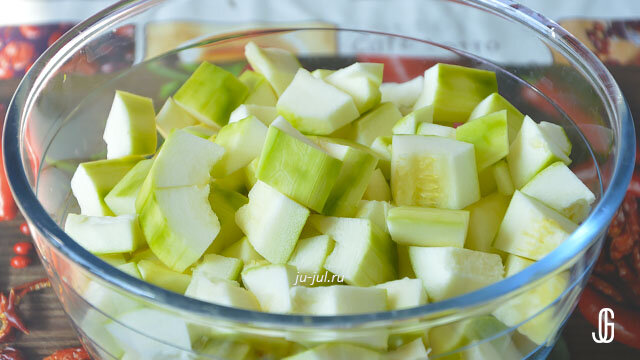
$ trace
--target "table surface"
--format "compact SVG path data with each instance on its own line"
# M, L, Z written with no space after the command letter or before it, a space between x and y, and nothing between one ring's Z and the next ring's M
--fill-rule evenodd
M21 302L19 311L31 332L29 335L18 334L13 345L23 351L28 360L41 359L59 349L79 346L80 344L72 327L54 293L52 289L45 289L29 295ZM591 338L592 326L576 311L569 320L563 333L563 339L570 354L569 359L586 359L595 360L614 359L623 360L640 358L640 351L634 350L618 343L604 344L595 344ZM36 259L30 267L22 269L14 269L9 266L10 259L13 255L11 249L14 243L29 239L19 232L19 226L22 220L18 219L10 222L0 222L0 290L1 290L46 276L44 269ZM563 351L558 348L552 358L566 360L568 356L562 356Z

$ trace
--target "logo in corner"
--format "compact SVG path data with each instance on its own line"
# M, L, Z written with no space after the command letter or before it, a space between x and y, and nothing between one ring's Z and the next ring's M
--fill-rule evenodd
M614 338L614 321L610 321L614 319L614 313L612 309L608 308L602 308L599 313L598 324L598 335L594 332L592 332L592 337L594 342L599 344L604 343L611 343Z

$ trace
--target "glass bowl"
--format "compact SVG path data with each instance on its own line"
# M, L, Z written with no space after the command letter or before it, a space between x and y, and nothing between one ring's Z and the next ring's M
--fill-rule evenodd
M546 358L561 328L574 308L600 250L610 220L622 200L632 172L635 150L634 131L631 116L620 90L605 67L586 48L554 22L513 2L492 0L329 0L325 1L203 0L179 1L141 0L119 2L71 29L32 66L16 92L7 113L3 143L7 173L14 195L30 226L39 253L61 302L85 345L95 359L232 359L283 358L319 344L341 342L384 352L420 337L432 350L432 358L495 359ZM246 66L241 48L250 39L262 45L283 47L295 52L307 69L342 67L357 60L385 62L385 81L404 81L418 75L437 61L496 70L501 94L532 118L561 124L573 143L572 168L598 197L589 218L555 251L516 275L482 289L452 299L404 310L343 316L305 316L262 313L226 307L188 298L133 278L81 248L59 227L68 213L79 209L70 191L70 179L78 162L105 157L102 133L115 88L152 97L157 110L201 60L208 60L237 73Z

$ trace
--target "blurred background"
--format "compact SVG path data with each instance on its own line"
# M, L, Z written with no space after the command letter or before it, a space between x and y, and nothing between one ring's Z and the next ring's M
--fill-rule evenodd
M551 355L551 359L640 359L640 221L637 202L640 195L640 172L634 175L626 198L609 231L609 238L579 305L566 326L561 339ZM627 99L635 119L640 119L640 0L576 0L560 2L555 0L521 0L523 4L558 22L580 40L604 62L617 80ZM106 0L15 0L0 2L0 119L4 120L4 112L18 83L41 53L74 25L115 2ZM142 26L132 24L118 28L116 35L125 45L118 52L95 48L95 53L109 55L96 57L90 50L75 57L66 65L89 75L114 73L138 59L151 57L176 47L188 39L214 32L241 30L231 22L209 21L208 16L215 13L216 9L204 9L202 21L194 22L160 21ZM57 350L81 346L52 290L46 289L24 299L19 311L31 331L30 335L19 334L14 338L0 341L0 353L7 344L22 350L27 359L41 359ZM16 243L29 241L28 230L14 205L0 163L0 292L47 275L32 254L32 263L23 267L12 264L13 248ZM469 32L464 23L452 23L450 28L432 30L450 32L468 40L450 45L489 57L498 50L520 55L524 58L535 58L537 49L521 44L515 48L506 48L500 41L480 32ZM598 313L604 306L614 310L616 335L614 343L596 344L592 338L592 332L597 332ZM328 37L317 46L331 47L348 46L375 49L403 44L370 43L363 39L336 39ZM397 29L421 25L419 13L415 19L386 19L380 22L380 31L392 32ZM236 55L231 48L230 53L209 53L202 51L187 54L195 60L209 60ZM168 83L160 90L171 94L184 79L178 78ZM581 118L581 109L563 103L573 119ZM332 28L333 24L314 22L313 15L309 14L309 25ZM306 11L292 0L273 0L292 2L291 11ZM407 49L406 63L402 68L406 69L411 67L411 49ZM235 6L243 0L228 0L229 6ZM541 88L550 86L541 79L536 85ZM273 44L286 49L296 44ZM274 24L252 24L263 28ZM144 49L141 44L137 39L146 39ZM401 80L404 74L391 74ZM549 88L545 91L564 91Z

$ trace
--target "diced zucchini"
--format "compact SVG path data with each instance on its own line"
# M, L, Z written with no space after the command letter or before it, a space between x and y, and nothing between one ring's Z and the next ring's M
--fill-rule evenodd
M378 160L374 153L367 148L355 143L346 140L325 138L317 138L317 143L321 147L331 156L342 161L343 164L337 179L324 206L322 213L326 215L339 216L354 216L358 202L362 199L374 172Z
M332 74L336 72L336 70L322 69L317 69L313 71L312 70L311 75L319 79L323 79Z
M254 116L264 124L267 126L269 125L277 118L278 114L277 109L273 106L265 106L249 104L242 104L232 112L229 119L229 123L234 123L242 120L250 116Z
M489 167L482 171L478 172L478 178L481 196L486 196L496 191L497 187L496 180L494 174L494 167Z
M429 123L424 122L420 124L417 129L417 135L427 135L438 136L452 139L456 140L456 129L448 126L441 125Z
M205 276L194 274L185 292L186 296L216 304L237 308L245 309L249 310L260 311L260 306L255 296L249 291L241 287L235 282L219 279L210 279Z
M561 161L568 165L571 161L561 149L543 133L535 122L527 116L524 120L520 131L511 145L507 159L512 179L517 190L520 189L539 172L552 163L557 161Z
M380 85L381 98L381 102L393 102L403 115L405 115L411 112L418 98L422 92L424 81L423 76L419 76L402 83L384 83Z
M523 114L503 97L496 92L483 99L475 108L474 108L469 117L468 122L498 111L505 110L507 111L507 118L509 143L512 143L515 139L522 125L524 118Z
M295 56L286 50L275 48L260 48L253 42L248 42L245 47L245 56L254 71L263 75L267 80L275 92L279 96L282 94L292 81L297 71L300 67L300 63Z
M145 240L140 228L136 215L123 215L115 217L97 216L89 216L73 214L68 214L65 224L65 230L69 236L77 242L88 251L95 254L129 253L134 251L145 244Z
M405 116L395 124L392 130L392 134L403 134L412 135L417 134L418 128L422 123L433 123L433 106L425 106L410 113Z
M388 183L381 170L378 168L374 170L372 175L362 198L365 200L388 201L387 202L391 201L391 191Z
M548 279L502 305L492 313L507 326L516 326L521 323L517 330L537 344L544 344L562 323L563 318L557 316L553 306L542 312L564 292L569 284L569 275L566 271ZM513 276L535 262L510 254L505 264L506 276Z
M414 110L429 105L434 105L433 119L435 123L442 124L465 123L473 110L484 98L498 90L496 76L494 72L455 65L439 63L426 70L424 74L424 85L422 93L414 105Z
M218 129L209 126L201 123L200 124L188 126L181 129L193 135L200 137L204 139L214 139L217 133Z
M140 161L130 170L126 174L113 188L105 197L104 200L112 212L116 215L131 215L136 214L135 201L144 181L150 170L153 162L150 158Z
M206 251L206 253L216 253L243 237L243 233L236 223L235 218L237 210L249 201L247 197L237 192L225 189L214 183L211 187L208 199L212 209L219 219L220 225L220 231L212 243Z
M128 262L127 261L124 254L122 253L115 253L113 254L106 254L98 255L99 258L110 265L116 267L124 264Z
M255 158L257 159L252 160L243 170L245 186L247 189L251 189L255 184L258 180L256 175L259 162L260 158Z
M559 125L550 122L542 121L538 126L544 134L560 148L562 152L569 156L571 153L572 145L563 127Z
M352 124L354 141L366 146L370 146L378 136L391 136L393 127L402 117L402 115L394 104L390 103L382 103L364 114Z
M296 247L288 262L289 265L295 266L300 274L310 275L319 274L324 270L324 266L326 259L333 250L336 243L327 235L318 235L313 237L303 238L298 241Z
M232 244L223 250L221 253L223 256L236 258L242 260L244 264L247 264L256 261L260 261L265 259L253 248L247 237L243 237L243 238Z
M361 218L368 219L375 225L380 229L388 233L387 218L388 212L391 207L390 202L370 200L372 201L365 200L361 200L359 204L356 213L355 218Z
M492 252L492 244L509 204L510 198L497 192L483 198L466 208L469 212L469 225L465 247L472 250L487 252Z
M116 266L118 269L136 278L141 279L142 279L142 276L138 269L137 264L132 262L127 263Z
M480 196L473 145L463 142L435 136L407 135L394 135L392 145L391 184L392 193L396 204L409 206L414 205L450 209L461 209L478 200Z
M530 196L540 201L576 223L583 221L588 215L592 204L595 200L595 196L569 168L563 162L556 162L543 170L524 186L521 191L525 194Z
M477 167L478 171L481 171L505 157L509 152L509 146L507 122L507 110L503 110L489 114L466 123L456 128L456 139L462 141L470 143L474 145Z
M107 145L107 159L114 159L134 155L150 155L155 153L157 145L157 138L155 120L155 112L151 98L145 97L122 91L116 91L112 106L106 122L103 138Z
M79 205L83 215L92 216L109 216L114 214L106 204L104 199L108 194L120 181L142 158L137 156L118 159L101 160L82 163L78 166L71 180L71 189Z
M336 243L335 247L327 259L324 266L328 270L335 274L343 276L345 282L352 285L361 286L369 286L396 279L396 249L388 235L367 219L361 219L329 217L318 215L311 215L309 221L315 228L324 234L332 237Z
M288 313L292 311L292 302L289 292L296 280L297 274L296 268L290 265L282 264L267 264L269 265L257 266L247 269L242 272L242 280L245 287L256 296L262 310L267 312L278 313Z
M212 179L212 185L226 190L243 194L247 192L244 169L240 169L224 177L220 178L216 178Z
M392 240L399 244L414 246L442 246L463 247L467 233L469 221L469 211L463 210L452 210L429 208L401 206L389 210L387 218L387 223Z
M220 224L208 201L209 185L199 186L189 186L166 188L158 188L151 190L141 203L139 220L147 242L155 255L167 266L175 271L182 272L198 260L216 237L220 229Z
M350 95L323 81L314 77L307 71L303 69L299 69L291 83L278 99L277 107L278 113L286 119L296 128L306 134L327 135L355 120L359 115L358 109Z
M410 278L416 278L416 275L411 264L409 253L409 246L402 245L398 244L397 246L398 260L398 277L401 278L407 277Z
M324 78L326 82L345 92L351 96L359 112L364 113L376 105L380 102L381 95L379 87L382 82L383 68L384 65L380 63L354 63L354 64L334 72Z
M243 261L237 258L227 257L215 254L205 254L197 265L194 267L193 272L194 275L198 274L198 276L204 276L210 279L216 279L237 280L243 267Z
M174 271L154 262L146 260L142 260L137 263L138 270L141 275L143 280L152 284L183 295L191 280L191 276Z
M378 156L378 168L380 169L387 180L390 179L391 167L391 148L392 136L382 136L376 138L373 142L370 147L373 152Z
M236 211L236 223L242 229L257 252L272 263L279 264L286 263L293 251L301 231L309 215L309 210L282 194L275 189L259 180L249 193L249 203Z
M395 310L411 308L426 304L428 302L426 293L421 280L417 279L402 278L402 279L392 281L377 285L374 287L385 289L387 293L387 302L389 310Z
M237 78L247 86L249 92L247 97L245 100L245 104L264 106L275 107L277 101L277 97L273 89L264 76L256 72L250 70L246 70Z
M171 96L166 101L161 109L156 116L155 120L157 129L164 138L168 137L171 132L176 129L181 129L189 126L193 126L199 124L199 120L178 104Z
M513 196L500 227L494 246L498 249L508 253L534 260L539 260L553 250L567 238L577 228L576 224L537 200L517 190Z
M476 342L483 342L500 334L508 330L506 326L494 317L487 315L482 315L435 327L429 331L429 339L434 355L438 355L451 352ZM463 354L457 353L449 357L443 357L447 359L452 358L469 359ZM479 346L479 344L474 344L470 346Z
M514 193L515 189L511 176L508 165L503 159L495 164L491 167L491 171L493 174L498 191L503 195L510 196Z
M410 342L401 346L394 350L387 353L386 360L406 360L410 359L414 360L423 359L428 359L430 351L427 351L425 347L422 339L418 338Z
M342 285L335 285L331 286L310 288L299 286L294 286L291 290L291 299L293 307L293 312L298 314L319 315L340 315L386 311L388 309L387 304L387 293L385 289L374 287L366 287Z
M264 143L266 138L267 128L263 123L254 116L250 116L237 122L230 123L221 128L216 137L214 142L224 148L225 152L223 156L214 166L210 174L216 178L221 178L227 176L245 166L260 155Z
M409 250L412 266L418 278L422 280L429 298L434 301L440 301L470 292L489 285L502 279L504 270L501 259L499 255L453 247L417 247L411 246Z
M216 127L220 127L226 125L229 119L230 113L244 101L248 94L247 86L226 70L205 61L199 66L189 78L178 90L174 95L174 100L199 120L204 123Z
M292 356L285 358L285 360L350 360L357 359L380 360L384 359L383 355L377 352L364 347L357 346L349 344L339 344L331 343L318 346L314 348Z
M258 166L257 178L303 205L317 212L321 212L340 174L342 162L329 154L294 129L283 119L279 117L269 128Z

